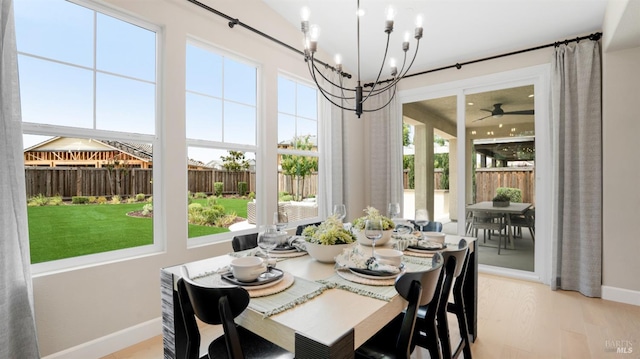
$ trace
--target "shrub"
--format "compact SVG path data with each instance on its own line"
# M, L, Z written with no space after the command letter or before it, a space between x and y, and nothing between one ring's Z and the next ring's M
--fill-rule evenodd
M216 220L214 224L217 227L227 227L234 223L234 222L237 217L238 216L234 213L230 213L232 214L227 214L222 216L217 219Z
M245 196L248 190L248 186L247 182L238 182L238 192L240 196Z
M194 194L194 198L198 199L202 199L207 198L207 197L206 193L202 192L198 192Z
M203 207L200 203L192 203L188 205L188 209L190 212L193 211L201 211Z
M111 201L112 204L120 204L121 202L121 197L118 195L113 195Z
M214 185L214 194L217 196L221 196L223 191L224 186L223 182L215 182Z
M152 203L153 201L153 196L149 196L146 201L149 203Z
M217 205L218 199L218 198L214 196L211 196L207 198L207 206L212 206Z
M286 202L291 201L293 200L293 196L291 195L283 195L285 196L281 196L280 199L281 202Z
M139 193L135 195L135 200L141 202L145 200L145 194L143 193Z
M39 194L37 195L29 198L27 202L28 207L29 206L43 206L47 205L48 201L49 201L47 197L46 198L43 194Z
M129 204L138 202L136 198L134 197L128 197L126 200L127 204L128 202Z
M510 202L521 203L522 201L522 193L520 189L519 188L499 187L496 190L496 196L501 195L503 195L507 197Z
M146 216L147 215L153 212L153 204L149 203L148 203L143 206L142 214Z
M63 200L61 196L57 195L48 199L48 205L57 206L61 205L63 204Z
M250 200L254 200L256 198L256 194L254 192L250 192L248 195L248 199Z
M89 203L89 198L86 196L73 196L72 199L72 203L75 204L85 204Z
M96 197L94 196L89 196L88 199L90 204L96 203Z
M104 204L108 202L107 201L106 197L102 196L101 196L96 199L96 203L100 204Z

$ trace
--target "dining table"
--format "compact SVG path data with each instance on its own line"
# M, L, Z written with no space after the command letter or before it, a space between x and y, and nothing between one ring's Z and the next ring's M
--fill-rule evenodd
M522 215L533 205L530 203L525 203L511 202L506 206L494 206L493 201L485 201L465 206L466 210L474 212L476 211L481 212L485 212L502 215L506 222L508 243L510 249L515 249L515 246L511 221L511 215Z
M337 270L334 263L321 263L303 252L277 258L276 267L284 272L292 284L277 293L268 293L269 288L250 291L252 297L247 309L236 318L236 323L294 353L296 358L353 358L355 350L405 309L407 303L395 290L392 280L383 285L365 280L347 281L348 276ZM242 256L242 252L233 252L228 254L182 264L161 269L161 294L164 358L174 359L185 359L186 334L177 296L177 283L184 272L183 265L192 279L214 284L221 279L220 271L226 269L233 257ZM469 244L469 260L463 289L470 338L473 342L477 335L477 261L475 248L476 238L446 234L445 241L448 247L456 246L463 237ZM420 256L404 251L403 264L407 264L406 271L411 271L430 260L427 255ZM372 248L356 244L367 252Z

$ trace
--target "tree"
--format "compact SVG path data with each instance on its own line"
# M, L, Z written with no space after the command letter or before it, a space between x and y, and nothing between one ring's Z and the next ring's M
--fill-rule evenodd
M284 175L287 175L297 180L297 185L295 197L299 201L304 198L304 179L313 172L317 172L318 168L318 158L311 156L289 155L283 154L281 160L280 164ZM310 136L305 136L294 138L293 143L289 146L287 148L299 150L309 150L313 149L313 145L310 140Z
M228 151L229 155L220 157L223 162L222 166L228 171L235 172L249 169L249 161L245 159L244 152L238 151Z
M412 142L410 136L410 126L406 123L403 122L403 147L405 147L411 144Z

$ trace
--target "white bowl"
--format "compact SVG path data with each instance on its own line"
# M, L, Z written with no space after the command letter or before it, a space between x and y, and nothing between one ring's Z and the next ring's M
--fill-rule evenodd
M374 257L377 258L378 262L382 264L396 266L394 267L399 267L401 264L403 253L402 251L397 250L389 248L381 248L375 250Z
M356 235L358 243L359 243L366 246L372 246L372 241L367 238L364 233L364 230L361 230L353 229L353 233ZM375 241L376 246L380 246L386 244L391 238L393 231L394 230L386 230L384 231L383 232L383 236L379 239Z
M344 249L352 245L353 244L347 244L325 245L307 242L305 242L305 246L307 251L311 257L320 262L327 263L335 263L335 257L342 253Z
M439 232L423 232L424 237L426 240L438 243L444 243L445 237L445 233Z

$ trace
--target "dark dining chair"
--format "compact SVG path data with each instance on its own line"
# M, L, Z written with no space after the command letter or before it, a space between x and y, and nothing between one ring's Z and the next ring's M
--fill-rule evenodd
M185 353L180 354L187 359L200 359L199 350L201 338L197 323L196 317L203 322L212 325L223 325L224 334L212 341L208 347L208 358L229 358L233 359L254 358L259 359L276 358L281 359L294 358L294 354L240 326L236 325L234 318L241 314L247 307L250 300L249 294L243 287L209 287L201 285L188 278L188 272L183 269L183 277L177 282L177 287L179 303L187 338Z
M407 272L396 278L395 289L408 303L406 310L396 317L366 342L356 349L355 358L360 359L408 359L415 346L413 340L418 308L432 301L438 285L443 263L442 256L436 253L432 259L432 267L428 270L417 272Z
M457 290L462 296L462 280L458 282L468 260L468 244L463 238L456 249L450 249L443 252L444 262L444 268L439 279L438 289L432 301L426 305L419 308L416 323L416 328L414 336L415 344L428 350L432 358L452 358L447 312L449 308L448 302L452 287L455 281ZM458 306L463 320L458 319L461 336L464 340L464 333L468 333L468 328L464 314L464 305L459 299L456 305L451 306L451 310L455 310L456 317L461 318L458 313ZM465 358L469 359L471 355L467 334L465 344L459 344L460 351L464 349Z
M234 236L232 239L232 247L234 252L240 251L257 247L257 242L258 232L254 233L250 233L250 234Z

